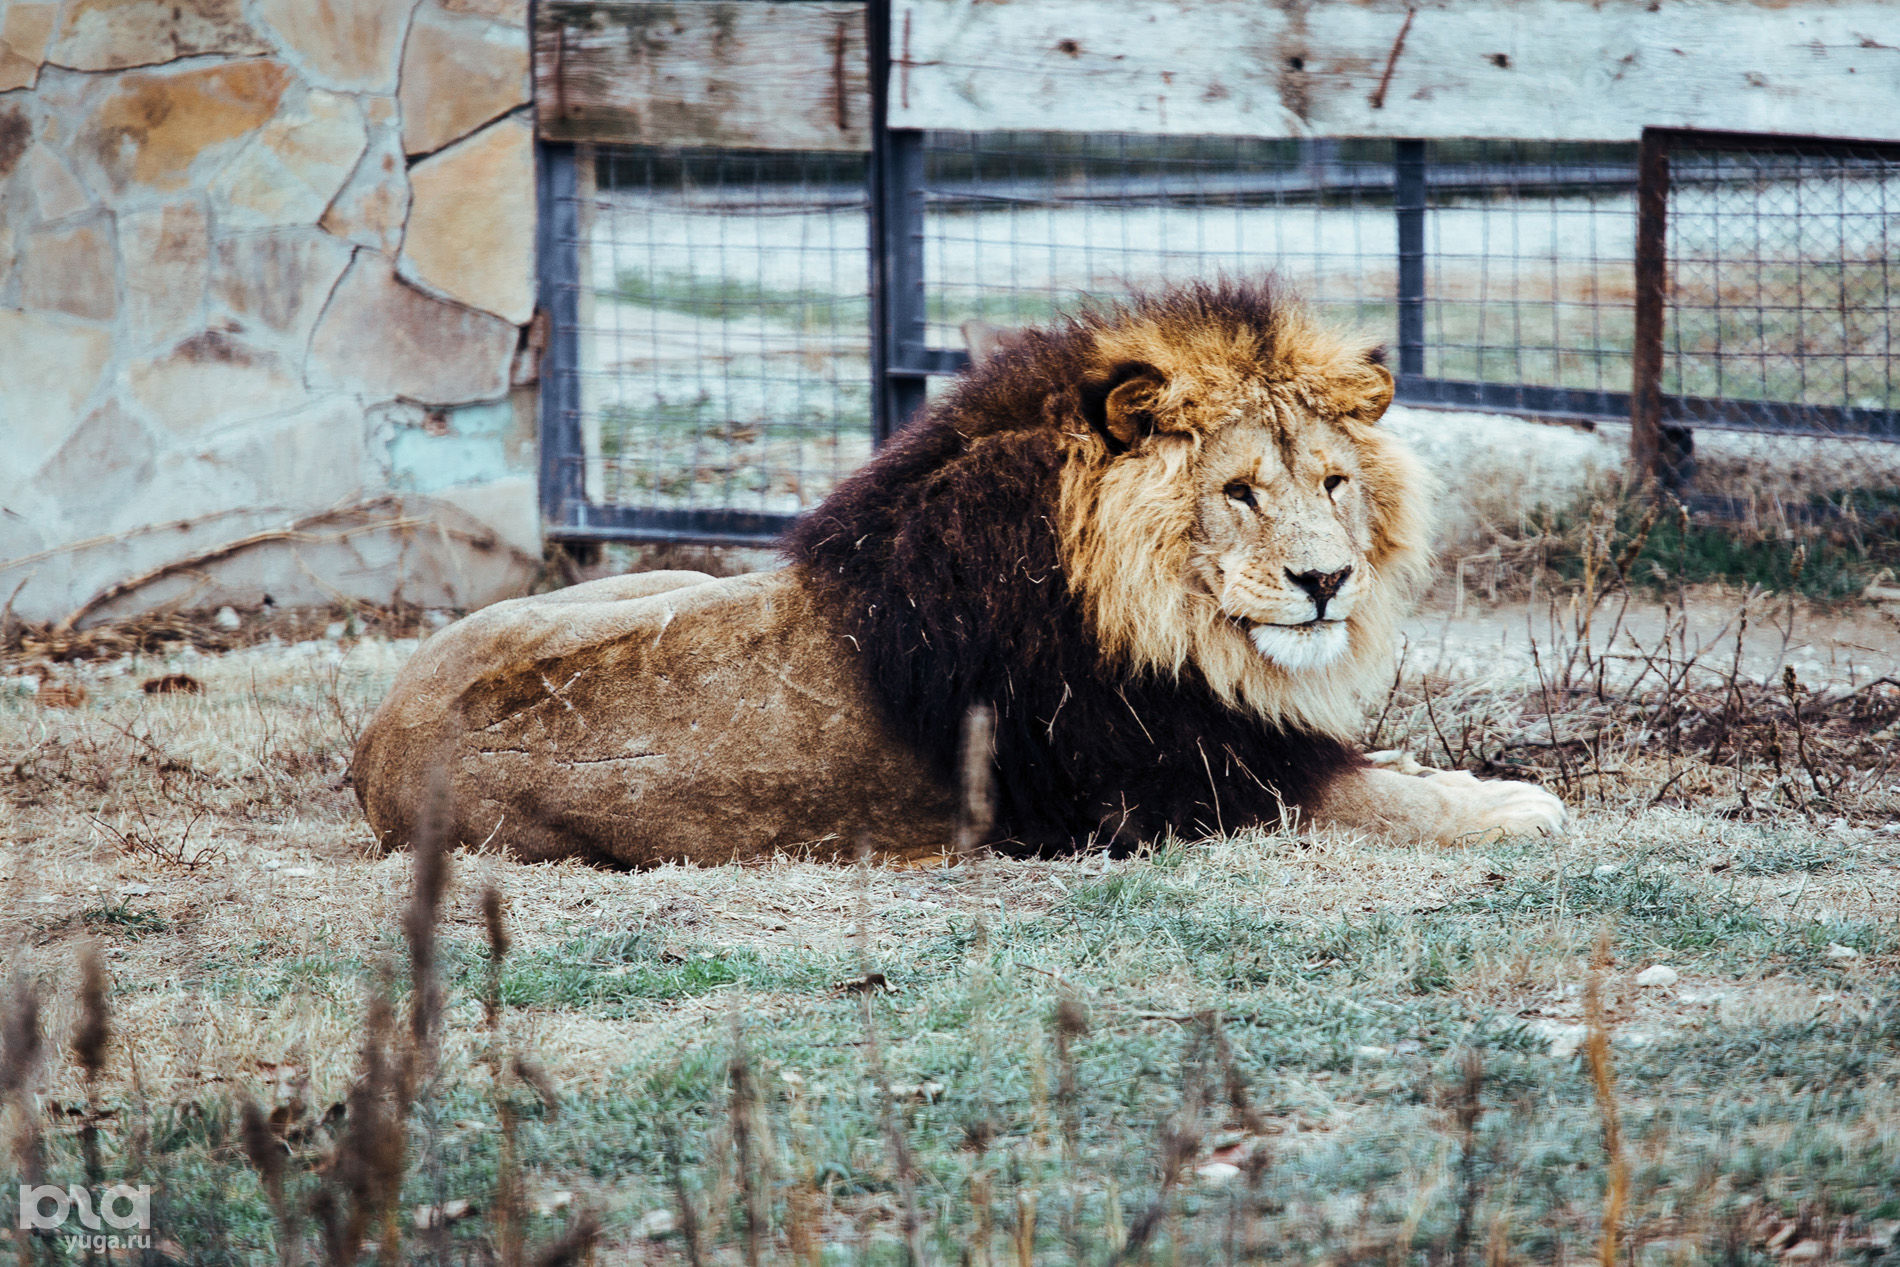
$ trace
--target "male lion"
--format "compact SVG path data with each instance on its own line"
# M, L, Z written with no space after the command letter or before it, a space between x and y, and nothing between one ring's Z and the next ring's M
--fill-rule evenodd
M1426 483L1410 456L1375 425L1393 396L1393 380L1367 342L1329 331L1264 285L1219 284L1172 290L1011 338L792 530L785 569L719 581L690 572L626 576L494 605L438 633L419 650L366 730L354 759L355 787L380 838L401 845L418 832L440 766L450 838L531 860L579 857L631 866L762 858L784 850L850 856L862 841L892 860L936 857L953 838L959 738L969 709L994 709L995 843L1004 850L1038 852L1240 829L1289 816L1434 842L1561 829L1563 806L1537 787L1448 772L1411 776L1372 765L1353 747L1361 696L1389 674L1396 620L1427 574Z

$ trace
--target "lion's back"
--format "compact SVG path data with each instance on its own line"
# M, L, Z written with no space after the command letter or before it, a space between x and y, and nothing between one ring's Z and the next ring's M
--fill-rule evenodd
M414 840L435 766L446 769L456 843L491 844L525 860L576 856L639 866L668 859L708 862L759 856L831 835L851 816L840 802L909 775L893 745L870 742L864 728L875 723L829 632L815 619L796 572L781 571L692 584L632 597L564 591L452 626L420 649L367 729L357 752L356 785L374 830L392 845Z

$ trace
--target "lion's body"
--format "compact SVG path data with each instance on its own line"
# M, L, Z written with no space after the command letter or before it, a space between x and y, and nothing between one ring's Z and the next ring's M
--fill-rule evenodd
M490 843L525 861L577 856L633 867L680 859L709 864L797 851L849 852L861 835L883 854L939 852L951 824L950 802L906 748L878 725L876 708L790 571L716 580L693 574L608 579L560 592L558 599L513 600L478 613L431 639L404 673L413 689L397 692L367 732L356 765L385 777L360 782L371 822L385 837L410 841L420 830L432 766L448 775L449 838L468 844Z
M452 836L531 858L580 856L638 866L669 859L709 862L804 850L927 857L949 845L963 719L974 709L994 710L995 843L1031 852L1225 831L1285 820L1289 812L1435 840L1481 831L1555 829L1563 816L1553 797L1522 785L1411 778L1368 767L1351 744L1362 695L1389 674L1395 622L1425 575L1428 489L1407 455L1375 425L1393 381L1362 344L1327 332L1259 287L1180 290L1009 341L795 528L785 570L731 581L626 578L491 608L439 634L419 652L364 735L354 775L373 826L391 844L416 836L434 767L445 769Z

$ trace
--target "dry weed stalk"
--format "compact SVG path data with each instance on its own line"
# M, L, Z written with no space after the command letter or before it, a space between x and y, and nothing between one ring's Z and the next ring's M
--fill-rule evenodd
M484 887L480 901L489 954L484 989L484 1020L488 1033L487 1060L490 1072L491 1089L501 1133L493 1217L493 1235L499 1260L508 1267L518 1267L524 1256L523 1208L518 1151L518 1124L510 1091L513 1062L508 1059L502 1028L501 979L511 942L506 926L503 898L493 882Z
M328 1262L339 1265L356 1263L367 1236L380 1232L384 1258L397 1251L395 1212L405 1165L404 1119L406 1106L401 1097L396 1018L389 996L390 985L386 970L369 1000L358 1077L346 1097L345 1128L334 1157L310 1199L310 1211L319 1228Z
M1110 1261L1115 1264L1131 1261L1139 1255L1172 1209L1174 1193L1200 1148L1204 1134L1206 1109L1212 1104L1214 1089L1207 1077L1207 1058L1220 1047L1218 1014L1210 1011L1198 1015L1184 1054L1180 1098L1175 1112L1159 1126L1156 1139L1161 1182L1153 1199L1134 1221L1123 1244Z
M79 1014L71 1040L71 1048L84 1078L86 1105L81 1132L81 1146L88 1187L95 1191L103 1187L98 1128L101 1117L98 1096L98 1081L105 1067L107 1050L112 1038L108 1004L108 984L98 945L88 942L80 952L80 971ZM88 1262L93 1260L94 1251L89 1244L87 1251Z
M994 820L994 709L975 706L966 713L961 751L962 797L959 807L956 847L958 860L969 869L975 904L972 928L970 988L972 1007L970 1023L976 1046L978 1108L974 1119L965 1123L965 1143L977 1156L969 1180L970 1201L976 1225L968 1255L972 1267L990 1267L993 1232L992 1178L987 1166L987 1150L998 1129L991 1085L992 1034L987 1003L994 983L990 974L987 910L990 899L988 835Z
M759 1149L756 1087L740 1017L736 1009L731 1013L732 1052L728 1066L730 1090L728 1109L744 1218L745 1256L747 1267L760 1267L769 1224L764 1191L763 1159L755 1156Z
M31 982L21 975L14 982L13 997L0 1026L0 1113L10 1109L14 1117L13 1148L16 1171L22 1184L37 1184L42 1177L44 1164L42 1140L34 1086L42 1051L39 996ZM18 1244L20 1267L31 1267L35 1245L30 1237L21 1237Z
M1482 1098L1484 1067L1481 1051L1474 1047L1467 1049L1460 1062L1460 1078L1454 1110L1454 1119L1458 1128L1460 1143L1460 1172L1459 1213L1452 1240L1451 1256L1454 1267L1463 1267L1470 1243L1474 1217L1482 1195L1479 1173L1479 1153L1477 1127L1483 1113Z
M310 1212L318 1226L327 1259L334 1264L356 1263L365 1240L375 1236L383 1261L395 1261L402 1250L398 1211L407 1162L406 1128L421 1082L436 1070L440 996L435 949L436 926L449 877L446 774L439 765L433 773L414 847L412 894L401 921L409 952L412 988L407 1033L399 1032L391 998L390 973L385 969L368 1003L357 1079L346 1097L345 1129L329 1167L309 1199Z
M1057 1106L1071 1200L1062 1213L1062 1234L1077 1262L1086 1261L1086 1250L1080 1234L1082 1187L1081 1107L1073 1043L1089 1033L1088 1015L1080 1000L1071 992L1066 992L1057 1004L1053 1019L1058 1073Z
M993 708L973 707L966 713L962 741L962 797L959 807L957 830L957 853L959 861L973 865L988 856L988 835L994 819L993 758L995 717Z
M705 1260L700 1221L697 1207L686 1184L677 1129L670 1121L663 1127L662 1138L670 1188L674 1197L682 1246L690 1267L701 1267Z
M290 1267L299 1261L297 1225L285 1192L286 1147L273 1132L268 1117L252 1098L246 1096L240 1101L241 1124L241 1141L246 1158L257 1172L264 1185L267 1200L277 1227L278 1261L282 1267Z
M575 1216L561 1236L541 1250L535 1257L534 1267L576 1267L592 1261L593 1251L600 1237L601 1229L598 1216L591 1211L584 1210Z
M1623 1148L1608 1027L1601 995L1603 975L1612 963L1610 931L1601 931L1592 956L1591 970L1586 982L1584 1003L1587 1029L1585 1048L1598 1110L1603 1124L1604 1144L1608 1169L1605 1204L1598 1255L1600 1267L1617 1267L1622 1222L1628 1198L1629 1172Z
M1624 574L1655 520L1648 515L1628 542L1609 541L1600 515L1579 550L1586 565L1580 589L1566 602L1547 599L1547 630L1527 616L1528 689L1500 691L1482 682L1396 681L1371 731L1375 746L1389 745L1388 724L1396 712L1403 745L1409 734L1456 766L1503 777L1540 777L1557 784L1569 799L1651 807L1731 791L1745 817L1790 808L1812 819L1819 810L1884 821L1893 811L1887 783L1900 754L1884 737L1900 718L1900 680L1890 676L1847 687L1811 688L1789 677L1784 654L1772 677L1757 680L1743 670L1750 627L1758 626L1762 593L1751 588L1721 629L1692 640L1687 612L1665 605L1661 634L1639 636L1628 620L1633 593ZM1792 610L1775 621L1786 647L1796 617Z
M871 851L867 845L860 847L858 875L859 907L855 936L858 942L862 987L856 991L860 1002L866 1057L880 1103L881 1124L902 1204L901 1229L909 1263L916 1267L925 1264L917 1189L917 1173L904 1124L893 1094L883 1060L880 1037L872 1001L876 988L872 983L883 978L873 972L869 947Z
M1016 1196L1017 1215L1013 1238L1017 1267L1034 1267L1034 1253L1037 1219L1038 1193L1032 1188L1018 1189Z

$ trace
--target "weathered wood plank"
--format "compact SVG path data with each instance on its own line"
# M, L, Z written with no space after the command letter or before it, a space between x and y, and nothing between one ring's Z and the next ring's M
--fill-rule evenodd
M539 135L548 140L768 149L861 150L868 148L869 102L864 10L862 3L630 2L626 0L546 0L538 6L535 36L536 109Z
M1900 139L1900 5L1888 0L1327 0L1323 3L1241 0L894 0L891 125L963 130L1026 129L1269 136L1474 137L1633 141L1645 124Z

